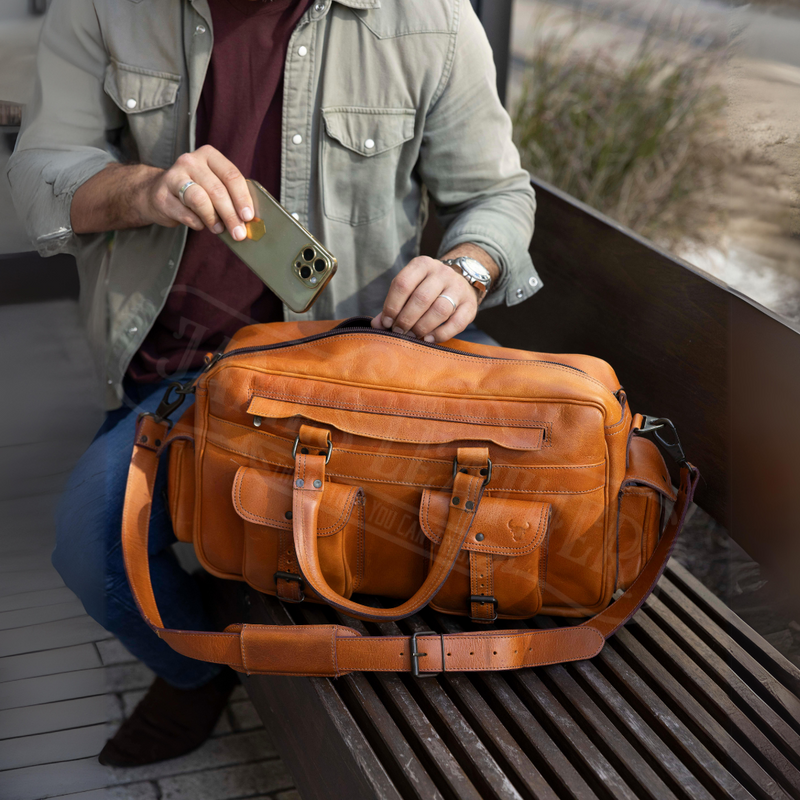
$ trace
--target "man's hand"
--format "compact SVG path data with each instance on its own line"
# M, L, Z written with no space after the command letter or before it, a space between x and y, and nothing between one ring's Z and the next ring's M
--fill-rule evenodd
M381 313L372 320L372 328L389 328L398 333L409 333L427 342L440 342L447 341L463 331L475 318L479 305L478 292L457 270L433 258L421 256L414 259L394 277ZM491 272L493 283L497 280L499 268L487 253L475 245L461 245L444 257L470 256L481 262Z
M72 227L75 233L93 233L137 227L152 224L172 227L183 224L196 230L206 227L215 233L221 233L226 227L234 239L241 240L246 236L245 223L253 219L252 201L244 178L236 166L212 146L206 145L193 152L182 154L171 168L164 170L143 165L111 165L87 181L75 192L71 208ZM184 203L179 196L180 189L190 181L194 182L184 192Z

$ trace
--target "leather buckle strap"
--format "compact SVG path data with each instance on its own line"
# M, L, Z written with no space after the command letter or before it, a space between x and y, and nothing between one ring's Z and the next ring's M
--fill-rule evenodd
M279 598L282 602L299 603L304 601L305 597L305 581L301 575L283 571L278 571L273 575L276 582L280 579L289 582L296 582L299 586L299 590L300 594L299 599L293 599L283 596L279 596Z
M433 677L441 672L434 671L427 671L422 675L419 665L419 659L424 656L428 656L428 653L419 651L417 640L419 636L438 636L440 639L442 663L442 672L446 672L444 635L429 631L415 632L411 638L411 670L414 677L419 678L426 678Z
M327 452L325 456L325 465L328 465L332 452L332 441L328 438L327 445ZM292 458L296 460L297 452L298 447L300 443L300 436L298 435L295 440L292 450Z
M481 486L486 487L491 480L492 474L492 461L487 458L487 467L481 469L481 474L486 476ZM453 467L452 476L454 480L459 468L458 457L456 456L453 461ZM464 469L465 473L468 470Z
M498 601L494 596L484 595L470 595L470 604L478 604L482 606L488 603L491 603L493 607L493 616L490 618L482 619L471 616L472 622L491 623L497 621L497 613Z

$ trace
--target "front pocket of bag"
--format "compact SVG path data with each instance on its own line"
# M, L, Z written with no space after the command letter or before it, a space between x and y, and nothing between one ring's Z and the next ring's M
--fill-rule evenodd
M276 594L276 573L280 568L281 556L295 565L291 572L298 572L293 554L292 515L292 475L274 470L239 467L231 490L234 507L244 525L244 548L242 574L247 583L263 593ZM318 518L318 553L323 574L331 588L348 599L359 586L363 572L364 499L360 488L327 481ZM306 596L315 597L314 593L306 586Z
M437 610L447 613L471 616L472 598L481 594L494 599L498 618L525 619L538 614L542 603L542 589L546 567L547 541L551 510L550 503L493 497L484 493L469 532L449 577L430 605ZM420 509L420 524L423 532L431 544L431 561L435 557L446 527L451 498L448 492L424 490Z
M322 191L325 217L355 226L373 222L387 215L393 206L403 144L414 137L415 111L411 109L382 109L331 108L322 110L324 125L322 148Z

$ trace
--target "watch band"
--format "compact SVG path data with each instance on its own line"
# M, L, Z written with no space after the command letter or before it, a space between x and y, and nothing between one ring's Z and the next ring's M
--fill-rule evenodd
M474 259L465 256L461 256L454 259L443 259L442 263L458 270L463 277L475 288L478 293L478 303L482 302L488 292L492 282L488 271L481 263ZM486 275L486 281L472 272L483 271ZM477 266L471 270L467 262L472 262Z

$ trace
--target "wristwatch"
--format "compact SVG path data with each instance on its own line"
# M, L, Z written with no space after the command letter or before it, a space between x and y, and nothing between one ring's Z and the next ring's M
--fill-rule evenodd
M445 259L441 262L458 270L462 275L478 292L478 302L481 303L491 286L492 282L491 274L478 260L464 256L453 259Z

